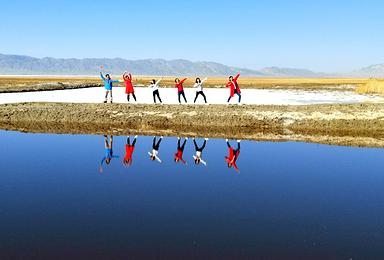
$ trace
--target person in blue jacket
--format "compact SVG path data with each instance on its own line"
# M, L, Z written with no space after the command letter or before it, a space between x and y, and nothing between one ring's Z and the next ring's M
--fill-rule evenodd
M107 135L104 135L105 151L105 155L102 159L100 165L100 171L103 172L102 165L104 161L108 164L109 164L111 160L115 158L119 158L119 156L117 156L113 155L112 145L113 141L113 136L110 136L109 141L108 143L108 140Z
M100 75L103 80L104 80L105 84L105 98L104 103L107 103L108 97L108 93L110 96L110 102L111 104L113 100L112 95L112 83L115 82L119 82L119 80L112 80L109 74L106 74L105 76L106 78L103 77L102 72L100 72Z

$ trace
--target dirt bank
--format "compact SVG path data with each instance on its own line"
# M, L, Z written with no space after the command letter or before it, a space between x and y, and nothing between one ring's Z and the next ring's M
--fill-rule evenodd
M121 135L132 134L221 138L258 140L263 141L284 141L288 140L343 145L375 147L384 147L383 135L384 123L384 104L333 104L298 106L254 105L233 106L217 105L204 106L198 105L181 105L103 104L45 103L22 103L0 105L0 129L27 132L85 134L108 134Z

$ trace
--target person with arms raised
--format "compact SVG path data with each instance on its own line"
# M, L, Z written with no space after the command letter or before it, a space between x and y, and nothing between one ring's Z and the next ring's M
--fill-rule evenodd
M235 77L234 79L233 76L231 76L229 77L229 81L226 85L226 87L230 87L230 95L227 101L227 105L228 105L230 100L234 95L235 94L237 94L239 98L238 103L238 105L241 105L241 92L237 82L237 80L239 77L241 73L241 70Z
M180 81L179 78L176 78L175 81L175 88L179 89L178 90L178 97L179 105L181 104L180 97L182 95L185 101L186 104L187 102L184 91L183 86L183 82L189 78L187 77Z
M104 79L101 71L100 74L100 75L103 80L104 80L105 84L105 98L104 103L107 103L108 97L109 94L110 98L110 103L114 102L113 101L112 92L112 83L117 82L119 82L119 80L112 80L109 74L106 74Z

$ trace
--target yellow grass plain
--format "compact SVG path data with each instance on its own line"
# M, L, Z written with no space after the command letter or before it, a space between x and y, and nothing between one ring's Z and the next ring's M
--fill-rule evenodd
M308 88L326 86L331 86L352 85L359 86L367 83L369 79L363 78L260 78L240 77L238 81L240 88L289 88L293 87L300 88ZM103 83L99 77L39 77L0 76L0 86L15 86L13 87L50 82L69 82L92 83ZM204 87L221 87L228 82L228 78L220 77L211 77L204 85ZM134 85L141 85L148 86L151 79L157 79L161 78L157 76L151 77L135 77L133 74L133 81ZM163 87L170 87L174 86L175 77L164 77L160 84ZM189 77L187 81L183 85L189 86L194 84L196 77ZM122 76L113 76L112 79L117 79L122 81ZM178 78L182 79L185 77L180 77Z

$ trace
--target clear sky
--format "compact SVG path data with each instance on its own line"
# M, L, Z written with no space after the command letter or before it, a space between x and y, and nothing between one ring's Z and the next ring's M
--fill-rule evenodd
M0 13L0 53L26 55L41 58L45 57L64 58L120 58L132 60L154 58L161 58L166 60L183 59L194 61L215 61L226 65L258 70L270 66L309 69L318 72L346 72L363 67L384 62L384 13L384 0L361 1L349 0L304 0L288 1L266 0L262 1L242 0L231 1L227 0L215 1L204 0L182 1L167 0L159 1L151 0L119 1L79 0L75 1L21 0L3 1Z

